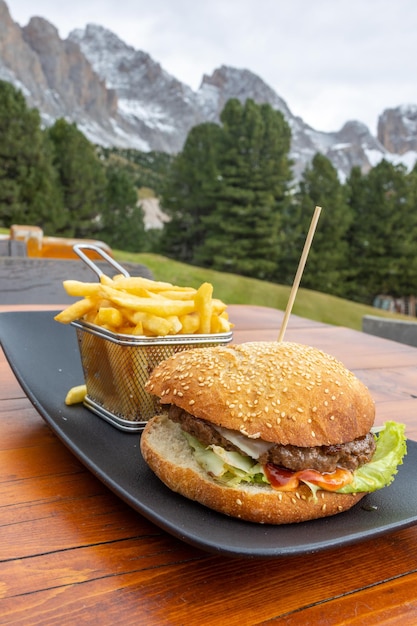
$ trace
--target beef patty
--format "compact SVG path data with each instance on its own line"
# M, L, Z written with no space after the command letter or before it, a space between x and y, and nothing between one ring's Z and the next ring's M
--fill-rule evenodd
M260 456L259 461L262 465L270 462L294 471L305 469L313 469L323 473L333 472L338 466L353 471L362 465L370 461L375 451L376 444L372 432L364 436L347 443L326 446L306 447L299 447L291 445L271 444L270 448ZM184 410L174 405L170 405L169 416L171 420L179 423L182 429L195 437L204 445L218 445L227 450L237 451L246 456L248 455L243 452L236 446L219 433L213 425L202 419L193 416Z

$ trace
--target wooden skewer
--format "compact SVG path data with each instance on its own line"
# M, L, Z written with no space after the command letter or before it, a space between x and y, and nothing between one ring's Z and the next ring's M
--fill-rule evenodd
M309 252L318 221L321 211L321 207L316 206L307 236L294 281L290 294L284 317L280 330L278 341L282 341L287 327L288 322L293 306L301 279Z

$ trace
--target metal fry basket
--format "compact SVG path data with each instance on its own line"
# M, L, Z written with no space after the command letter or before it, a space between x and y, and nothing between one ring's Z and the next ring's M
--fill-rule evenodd
M87 392L84 403L94 413L123 431L134 432L142 431L148 420L162 411L158 398L146 392L144 386L153 369L162 361L178 352L194 348L201 348L220 345L227 345L232 339L232 332L212 334L172 335L161 337L138 336L123 334L117 334L82 320L76 320L71 323L75 326ZM75 251L99 276L104 273L84 254L83 249L93 249L121 273L129 278L129 273L103 251L90 244L79 244L73 247Z

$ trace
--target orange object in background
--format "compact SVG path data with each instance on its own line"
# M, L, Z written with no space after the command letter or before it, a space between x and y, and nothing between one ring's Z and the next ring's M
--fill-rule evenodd
M90 239L82 239L44 236L41 228L37 226L27 225L12 225L10 229L10 240L22 242L26 244L26 256L30 257L68 259L79 259L79 257L73 250L73 245L81 243L91 243L103 250L113 257L112 249L102 241ZM86 250L85 254L91 259L98 260L103 259L100 255L92 250Z

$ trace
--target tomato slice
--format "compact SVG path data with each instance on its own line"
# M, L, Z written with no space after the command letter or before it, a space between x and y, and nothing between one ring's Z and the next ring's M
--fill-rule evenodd
M264 468L266 476L272 487L281 491L293 491L297 488L299 484L299 480L296 473L292 471L278 466L271 463L267 463Z
M267 463L264 468L265 473L272 487L281 491L295 491L301 482L307 482L313 484L326 491L336 491L352 481L353 477L352 473L348 470L338 467L334 472L328 473L321 473L315 470L310 469L302 470L295 472L278 466L271 463Z

